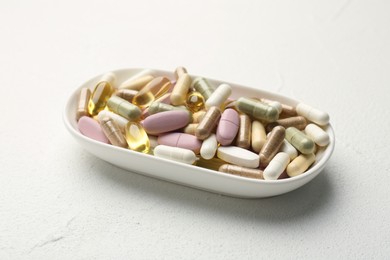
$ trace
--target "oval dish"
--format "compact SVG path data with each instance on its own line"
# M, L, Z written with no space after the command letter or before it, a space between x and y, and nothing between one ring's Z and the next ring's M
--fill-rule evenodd
M81 145L85 149L92 154L114 165L127 170L148 176L172 182L195 188L229 196L245 198L261 198L279 195L289 192L298 188L309 182L314 178L322 171L333 152L335 143L335 136L331 124L327 125L324 129L329 134L330 142L326 148L318 151L316 162L304 173L295 177L275 181L259 180L236 176L191 165L188 165L129 150L102 143L91 139L81 134L77 128L76 111L80 89L85 87L89 88L94 87L102 75L98 75L83 84L75 90L68 100L63 115L63 119L66 127L71 134ZM273 93L262 90L251 88L228 82L215 80L207 78L210 83L216 86L222 83L227 83L231 85L233 90L231 98L236 99L240 97L260 97L278 101L288 105L295 106L299 103L297 100ZM138 69L124 69L112 71L117 77L117 86L133 75L144 69L136 68ZM158 70L152 70L152 73L156 76L164 75L174 79L173 72ZM190 75L195 79L196 75Z

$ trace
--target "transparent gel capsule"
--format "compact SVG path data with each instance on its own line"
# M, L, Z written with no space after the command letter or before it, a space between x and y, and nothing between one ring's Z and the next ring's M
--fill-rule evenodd
M143 108L147 107L156 99L157 99L165 94L169 91L172 86L171 82L168 78L164 77L156 77L140 90L137 95L134 96L132 103L137 106L141 108Z
M88 105L88 110L89 114L93 116L97 115L100 111L104 109L106 105L108 100L113 92L114 89L112 85L115 79L115 75L111 73L108 73L104 75L100 81L95 87L91 95Z
M139 123L133 122L129 122L126 126L125 133L125 137L130 149L135 151L144 153L148 153L150 149L150 142L147 134L144 129Z
M204 98L199 92L195 91L188 93L186 99L186 107L193 113L197 112L205 108Z

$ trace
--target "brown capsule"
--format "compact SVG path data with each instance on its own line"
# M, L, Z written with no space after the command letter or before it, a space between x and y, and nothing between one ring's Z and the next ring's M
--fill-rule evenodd
M249 116L245 114L240 114L239 119L240 117L240 125L236 141L236 145L239 147L246 149L249 149L251 144L251 121Z
M224 165L220 166L219 171L226 173L228 173L234 175L245 177L259 179L264 179L263 175L263 171L262 171L258 169L254 169L245 167L237 166L238 165L222 164Z
M295 107L284 104L280 104L282 105L282 110L279 116L281 118L285 118L290 117L297 116L297 113Z
M188 134L195 135L196 128L198 127L198 123L190 123L192 124L188 124L183 130L183 132Z
M260 167L266 167L279 150L282 144L285 137L285 128L281 126L277 126L272 129L272 130L267 137L266 143L263 146L259 154L260 158Z
M77 121L83 116L89 116L88 108L88 104L90 99L91 93L90 89L86 88L83 88L80 93L77 111L76 116Z
M117 124L111 119L112 118L106 117L102 119L100 123L103 131L107 138L108 138L112 145L121 147L125 148L129 147L126 140Z
M181 66L179 67L177 67L174 73L176 80L178 80L181 76L182 75L187 73L187 72L186 68L185 68Z
M134 96L138 94L138 91L129 89L120 89L114 94L117 96L130 102L131 103L134 97Z
M203 140L207 138L215 128L217 125L221 116L221 111L218 107L214 106L213 106L209 108L199 124L195 132L196 137L201 140Z
M271 123L267 125L267 132L270 132L274 127L278 125L282 126L287 129L288 127L292 127L292 126L300 130L304 130L307 125L307 120L302 116L293 116L295 117L291 117L280 119L275 122Z

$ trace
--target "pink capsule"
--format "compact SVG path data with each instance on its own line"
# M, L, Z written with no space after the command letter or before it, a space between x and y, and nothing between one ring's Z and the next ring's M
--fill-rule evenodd
M143 126L145 130L148 134L154 135L158 135L164 133L173 131L184 127L188 124L190 119L188 115L188 111L183 110L176 110L172 111L167 111L154 114L147 117L143 122Z
M177 133L169 133L161 135L158 138L158 144L159 144L176 147L183 148L190 150L192 150L195 154L199 154L202 143L196 136L189 134L175 132Z
M219 143L224 146L230 145L236 136L239 128L239 116L238 112L233 109L226 109L223 113L219 122L217 130L217 134L216 136Z
M99 141L105 143L110 143L109 141L103 132L102 128L98 122L91 118L86 116L83 116L79 119L78 124L78 128L81 133L86 136L97 141Z

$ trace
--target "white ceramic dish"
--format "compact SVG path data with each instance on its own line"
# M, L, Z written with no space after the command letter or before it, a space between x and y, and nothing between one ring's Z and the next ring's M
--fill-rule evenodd
M317 159L310 169L303 174L296 177L274 181L260 180L245 178L211 170L191 165L188 165L121 148L95 141L81 134L78 130L75 116L79 93L80 89L86 87L93 88L102 75L99 75L86 82L76 89L67 102L63 115L63 119L66 127L74 138L90 153L110 163L119 167L133 172L203 190L236 197L247 198L263 198L283 194L296 189L307 183L317 176L324 168L333 151L335 143L335 134L330 124L325 129L330 137L330 142L328 146L317 153ZM285 104L295 106L299 101L276 94L231 83L229 83L233 88L233 92L231 97L236 98L243 96L248 97L262 97L279 101ZM123 69L114 71L117 77L117 85L143 69ZM173 73L167 71L153 70L153 75L167 75L173 79ZM213 84L227 83L222 81L207 79Z

